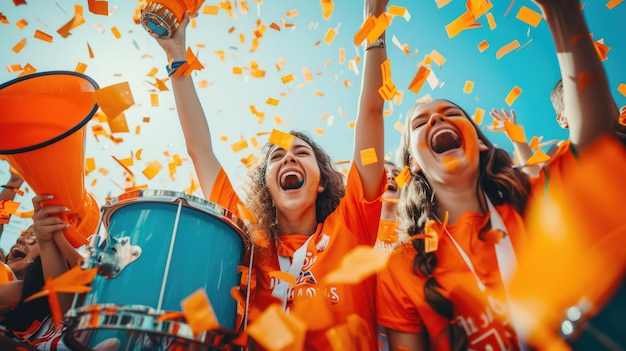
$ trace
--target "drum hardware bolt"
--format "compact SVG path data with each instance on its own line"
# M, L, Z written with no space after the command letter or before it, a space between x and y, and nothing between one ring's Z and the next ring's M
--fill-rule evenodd
M565 311L565 315L563 320L560 326L560 332L563 338L568 339L572 338L577 336L578 332L584 328L585 321L583 317L585 313L592 309L592 304L587 298L583 297L578 304L570 307Z

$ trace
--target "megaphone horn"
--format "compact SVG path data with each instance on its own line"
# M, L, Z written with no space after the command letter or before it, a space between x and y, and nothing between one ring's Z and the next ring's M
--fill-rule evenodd
M80 73L68 71L52 71L32 74L17 78L0 85L0 152L37 194L53 194L55 199L45 202L45 205L61 205L69 207L69 213L64 218L71 226L63 231L69 242L76 248L88 243L88 237L96 231L100 217L99 208L93 196L86 191L84 185L85 124L91 119L98 109L93 94L99 87L93 79Z

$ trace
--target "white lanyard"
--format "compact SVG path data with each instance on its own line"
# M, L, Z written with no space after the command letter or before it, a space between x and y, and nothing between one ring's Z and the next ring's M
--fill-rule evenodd
M508 290L508 285L517 267L517 262L510 238L503 221L501 217L485 193L485 197L490 213L490 221L492 230L500 230L504 234L500 241L495 245L496 257L500 274L508 301L510 301ZM474 267L469 257L466 253L445 227L444 230L457 249L467 266L475 277L480 291L485 292L486 288L476 272ZM511 319L513 327L516 331L519 340L522 336L519 329L516 324L511 312ZM525 350L524 346L520 343L520 349Z
M301 273L306 255L308 244L314 235L312 235L294 252L293 261L290 262L290 257L278 255L279 265L282 272L287 272L294 277L296 281ZM287 299L287 295L290 285L289 283L279 279L276 279L277 282L272 292L272 296L281 299L283 312L286 310Z

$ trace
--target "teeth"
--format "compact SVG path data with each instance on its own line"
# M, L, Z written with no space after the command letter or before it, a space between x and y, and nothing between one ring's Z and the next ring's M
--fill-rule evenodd
M452 129L441 129L434 134L431 139L434 140L440 135L444 133L450 133L454 134L455 138L458 138L458 134Z

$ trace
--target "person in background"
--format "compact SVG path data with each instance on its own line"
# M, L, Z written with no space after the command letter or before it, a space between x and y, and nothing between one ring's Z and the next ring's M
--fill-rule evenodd
M383 100L377 91L382 85L381 65L386 59L384 36L365 49L363 77L355 129L354 158L345 186L342 174L335 170L328 154L317 145L307 134L293 131L289 133L292 140L288 145L268 143L263 147L256 163L250 166L243 188L246 193L245 206L255 217L255 221L249 221L249 231L254 240L263 244L257 247L253 263L253 277L257 285L250 298L252 308L261 312L274 305L303 321L308 328L304 346L305 350L325 350L332 349L326 332L348 323L357 330L350 338L350 349L377 350L377 328L375 320L375 276L356 284L333 284L327 287L321 284L327 274L336 269L342 258L358 245L374 246L381 207L380 199L385 185L383 160L384 142ZM191 77L173 75L171 79L176 105L188 152L193 162L203 194L208 200L221 205L239 214L237 204L239 200L212 147L210 129ZM187 16L171 39L156 39L166 53L167 61L177 65L186 58L185 29L189 21ZM380 15L386 10L387 0L365 0L364 5L364 16ZM278 270L294 276L297 285L292 287L287 283L272 276ZM369 151L377 156L373 162L363 162L360 154L364 151ZM250 313L251 322L255 321L255 313ZM316 313L324 313L325 318L319 318Z
M401 190L396 179L400 175L401 171L392 161L385 161L384 165L387 178L387 186L382 198L382 207L378 231L377 242L376 240L375 248L389 253L393 251L395 247L406 241L405 233L397 231L397 226L398 204L400 198Z
M22 177L16 173L10 170L10 178L5 184L0 186L0 202L8 200L9 201L13 201L16 195L15 189L19 189L22 185L24 181ZM8 222L9 218L0 218L0 236L1 238L4 228L4 223ZM4 252L1 252L3 257L2 262L4 262L6 257Z

